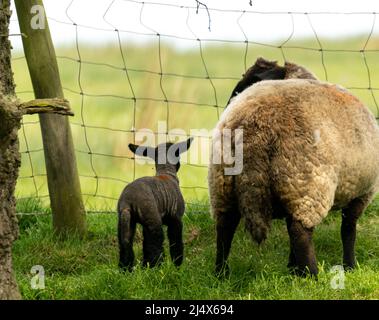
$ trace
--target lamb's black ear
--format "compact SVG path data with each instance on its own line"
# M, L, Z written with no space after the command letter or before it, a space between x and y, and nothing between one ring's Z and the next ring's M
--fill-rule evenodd
M155 149L150 147L145 146L141 146L133 144L129 144L129 149L135 154L141 156L147 156L153 159L155 158Z
M190 147L194 139L195 138L191 137L185 141L175 144L175 156L177 157L182 153L186 152Z

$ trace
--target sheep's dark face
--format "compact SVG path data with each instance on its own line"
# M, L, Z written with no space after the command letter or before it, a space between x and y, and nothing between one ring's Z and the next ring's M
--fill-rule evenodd
M158 172L160 168L169 170L175 169L176 173L180 167L180 155L188 150L193 140L192 137L187 140L176 144L170 142L166 143L159 144L156 148L145 146L140 146L132 144L129 144L129 149L135 154L141 156L148 157L154 160Z
M279 66L276 61L269 61L262 58L258 58L253 66L248 69L236 86L233 90L227 105L230 103L231 99L255 83L266 80L276 80L295 79L293 78L302 79L317 79L312 73L303 67L286 61L284 67Z
M258 58L254 65L248 69L236 86L233 90L229 100L228 105L230 103L231 99L255 83L265 80L273 80L284 79L286 75L286 69L278 65L276 61L269 61L262 58Z

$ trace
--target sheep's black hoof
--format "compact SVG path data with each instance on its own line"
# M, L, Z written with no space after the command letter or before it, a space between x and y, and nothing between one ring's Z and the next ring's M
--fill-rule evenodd
M344 269L346 272L353 271L355 268L355 262L351 263L344 263L343 265Z
M287 267L289 271L290 274L292 275L296 275L296 266L291 264L288 264Z
M287 267L289 270L290 274L295 275L296 275L296 271L297 265L296 261L290 253L290 256L288 262Z
M308 277L309 277L316 280L318 279L317 273L318 275L318 270L313 268L309 269L309 267L302 268L297 266L295 266L290 268L290 273L293 275L298 276L303 278Z
M218 279L222 279L228 277L230 274L230 269L227 263L224 263L224 264L217 266L216 267L215 271L215 275Z
M127 264L125 264L121 262L119 264L119 268L122 273L132 272L133 270L133 265Z

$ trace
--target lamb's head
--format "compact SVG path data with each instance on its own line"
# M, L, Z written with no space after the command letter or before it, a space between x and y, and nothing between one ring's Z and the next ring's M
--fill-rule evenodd
M191 137L185 141L177 143L171 143L171 142L159 144L157 147L141 146L133 144L129 144L129 149L135 154L141 156L148 157L154 160L157 174L176 174L180 167L180 155L188 150L193 140L193 137Z
M229 100L228 105L230 103L231 99L255 83L266 80L282 80L298 78L299 79L312 79L317 80L314 74L309 71L303 67L286 61L283 67L278 65L276 61L269 61L264 59L260 57L256 61L254 65L248 69L236 86L233 90Z

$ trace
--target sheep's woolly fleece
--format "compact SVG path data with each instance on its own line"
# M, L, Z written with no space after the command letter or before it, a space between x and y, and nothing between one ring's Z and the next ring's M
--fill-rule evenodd
M275 210L275 202L279 202L286 213L302 223L305 228L312 228L319 224L332 208L342 208L355 198L362 198L369 202L379 187L379 128L373 114L355 97L340 86L315 80L313 75L301 67L291 64L285 65L293 70L286 80L269 80L256 83L239 94L231 101L217 125L216 130L243 128L243 169L241 174L234 176L223 175L226 164L209 164L209 190L213 216L218 216L238 209L245 220L246 227L258 242L266 238L268 229ZM221 136L214 135L214 144L221 146ZM299 76L307 79L294 79Z

